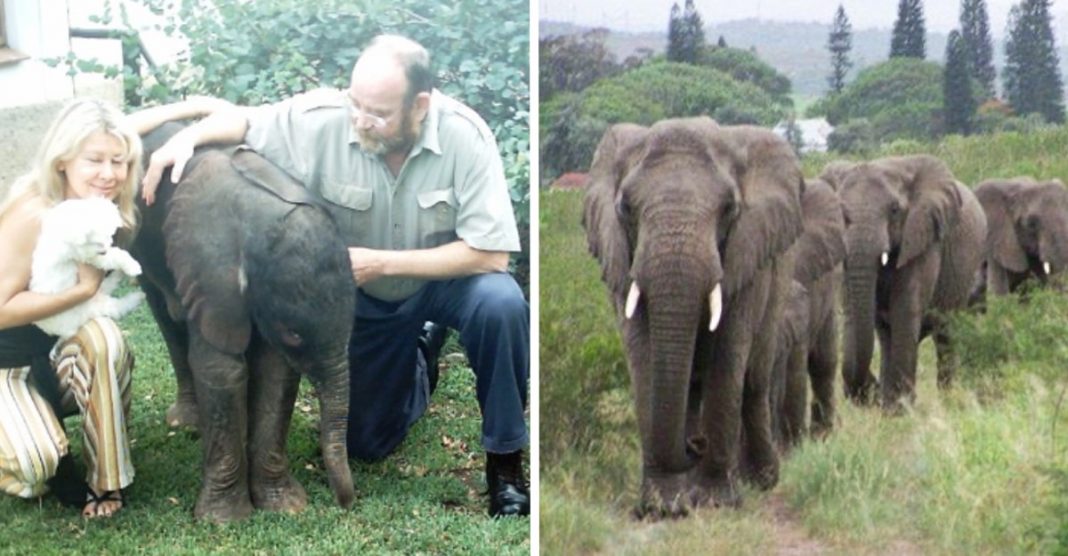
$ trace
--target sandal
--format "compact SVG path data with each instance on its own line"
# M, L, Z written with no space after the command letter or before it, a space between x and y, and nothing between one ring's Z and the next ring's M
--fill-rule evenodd
M123 489L110 491L106 491L98 496L92 488L88 488L86 495L86 503L82 513L83 517L92 519L98 517L110 517L125 507L125 498ZM106 502L118 502L119 506L106 513L101 513L101 504Z

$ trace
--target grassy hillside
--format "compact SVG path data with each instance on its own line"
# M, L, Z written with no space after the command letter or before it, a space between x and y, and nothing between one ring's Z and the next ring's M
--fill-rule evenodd
M637 499L640 470L640 452L622 347L596 263L587 253L580 221L582 192L543 192L541 203L541 509L540 545L544 554L670 554L692 552L735 554L795 553L892 554L1003 554L1063 552L1068 537L1068 473L1068 408L1062 407L1068 376L1068 295L1040 292L1023 305L1015 298L992 302L986 314L962 316L955 329L964 354L955 389L943 394L936 389L933 346L926 340L921 347L917 404L907 415L890 419L877 410L856 408L838 397L840 412L836 430L825 442L807 442L783 462L781 483L768 494L747 490L740 510L702 510L688 519L656 523L635 522L629 513ZM960 179L972 185L984 178L1022 174L1068 177L1068 128L1026 136L1012 134L980 138L954 138L935 146L897 142L885 154L931 152L946 160ZM808 159L805 175L814 175L826 160Z

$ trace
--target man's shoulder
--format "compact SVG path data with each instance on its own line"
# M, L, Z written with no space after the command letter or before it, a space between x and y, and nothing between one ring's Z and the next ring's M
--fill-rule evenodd
M471 108L459 101L439 91L435 91L435 98L440 115L442 129L450 133L476 135L484 141L491 141L495 138L487 123Z
M292 100L293 110L303 113L317 110L336 109L343 109L347 108L345 92L338 89L328 88L318 88L294 96Z

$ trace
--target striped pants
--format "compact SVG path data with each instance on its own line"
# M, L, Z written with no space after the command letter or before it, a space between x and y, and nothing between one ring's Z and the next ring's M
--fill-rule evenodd
M111 319L97 318L83 325L75 335L58 344L52 351L51 360L57 375L64 414L81 413L84 452L88 485L98 492L117 490L130 484L134 476L126 427L130 409L130 387L133 357L117 325ZM68 452L68 439L50 405L32 386L29 367L0 370L0 491L25 498L40 496L47 490L46 481L54 475L60 458Z

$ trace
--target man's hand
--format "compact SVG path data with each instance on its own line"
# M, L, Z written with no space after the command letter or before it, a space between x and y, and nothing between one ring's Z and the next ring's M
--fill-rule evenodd
M364 286L385 275L385 268L390 252L359 247L350 247L348 249L350 260L350 265L353 277L358 286Z
M155 202L155 194L164 171L166 167L173 165L170 178L173 183L177 184L181 178L184 168L193 154L196 142L183 133L179 132L151 155L149 164L142 182L142 196L148 206Z

